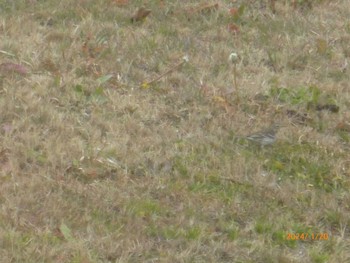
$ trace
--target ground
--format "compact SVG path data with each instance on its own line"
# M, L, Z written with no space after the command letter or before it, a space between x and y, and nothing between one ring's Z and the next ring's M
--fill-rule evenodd
M1 262L296 262L348 262L350 258L349 224L350 220L350 117L349 110L350 4L349 0L279 1L164 1L90 0L68 1L17 0L0 2L0 110L0 169L0 245ZM275 121L283 124L273 145L262 147L246 140L244 136L267 127ZM232 52L238 55L234 61L229 59Z

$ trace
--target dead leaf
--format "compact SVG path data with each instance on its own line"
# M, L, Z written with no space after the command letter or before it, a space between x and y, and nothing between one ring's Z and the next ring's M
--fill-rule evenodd
M131 18L131 22L135 22L144 21L147 16L151 13L151 10L147 9L144 7L140 7L136 12Z
M220 96L213 96L213 100L218 103L221 104L222 103L223 104L227 103L226 99Z
M219 6L219 4L217 3L215 4L208 4L201 6L199 10L197 11L203 14L207 14L211 13L215 11L217 11L217 10Z
M350 132L350 123L345 121L343 121L339 122L336 126L336 130L341 131L343 131Z
M240 8L232 8L230 9L230 13L233 18L234 23L235 22L238 22L242 16L245 10L245 4L242 4L238 7Z
M89 34L84 42L82 46L82 52L85 57L89 57L88 58L93 60L94 59L105 49L105 46L103 44L99 44L96 40L94 41L92 41L92 36L93 35Z
M159 2L159 6L160 8L164 8L165 6L165 1L164 0L160 0Z
M236 24L232 23L228 25L228 30L233 33L236 34L240 32L240 29L239 28Z
M64 240L64 236L59 227L55 228L52 232L53 235L62 240Z
M43 69L56 75L60 74L59 73L59 69L58 67L51 59L47 58L43 60L40 64L40 65Z
M235 16L238 14L238 9L236 8L233 8L229 9L229 11L230 15Z
M202 14L206 15L218 10L219 4L217 3L215 4L203 4L197 7L191 8L186 12L190 15L197 14Z

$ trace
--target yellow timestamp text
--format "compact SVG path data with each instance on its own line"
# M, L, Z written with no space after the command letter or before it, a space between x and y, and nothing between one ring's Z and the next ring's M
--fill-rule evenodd
M329 236L328 233L287 233L286 239L289 240L299 240L306 241L315 240L313 241L320 240L329 240Z

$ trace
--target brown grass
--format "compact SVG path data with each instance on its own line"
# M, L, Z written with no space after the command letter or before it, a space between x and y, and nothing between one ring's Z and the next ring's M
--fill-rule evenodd
M0 69L1 92L0 205L0 248L1 262L315 262L347 262L350 258L349 219L350 133L346 128L349 121L349 69L347 65L350 55L350 5L348 0L298 1L296 7L288 1L275 1L273 13L267 1L217 1L199 4L195 1L97 1L37 1L19 0L0 2L0 58L3 65ZM285 123L274 146L261 148L244 140L244 136L277 120ZM133 23L129 20L142 5L152 12L142 21ZM234 86L233 65L227 60L231 52L238 53L237 73L238 95ZM316 110L321 104L337 107L340 111ZM288 235L304 234L308 236L303 240L289 240ZM228 8L240 8L240 13L233 17ZM190 61L183 63L183 56L188 56ZM292 110L300 115L287 115ZM228 30L233 22L235 31Z

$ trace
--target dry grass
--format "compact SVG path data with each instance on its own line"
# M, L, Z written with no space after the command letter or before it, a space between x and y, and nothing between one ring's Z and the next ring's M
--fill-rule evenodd
M299 1L296 9L286 1L277 1L275 14L261 1L233 1L235 8L246 2L244 12L235 18L229 13L230 1L216 1L218 8L208 12L198 13L198 1L135 1L119 6L123 1L102 0L52 1L19 0L0 2L1 63L17 63L29 69L28 74L4 67L0 68L1 81L0 226L1 262L316 262L346 262L350 260L349 213L350 193L349 130L345 129L350 121L349 104L350 8L349 0L326 1ZM288 125L280 131L275 145L261 149L245 141L242 136L266 126L275 119ZM143 22L131 23L130 18L143 3L152 12ZM238 52L237 77L239 95L235 92L233 69L227 58L231 52ZM144 85L180 63L186 54L190 60L150 85ZM307 240L288 240L288 234L309 233ZM339 106L339 112L317 111L319 105ZM328 240L313 240L310 236L324 233L329 236ZM227 29L233 22L241 31L236 34ZM292 110L301 115L287 115Z

